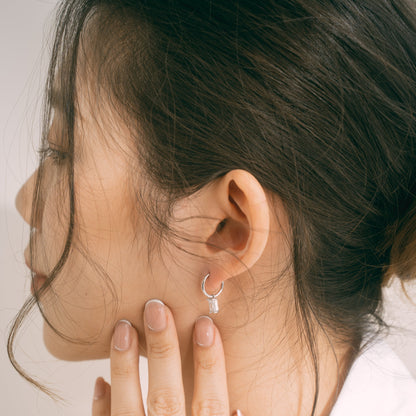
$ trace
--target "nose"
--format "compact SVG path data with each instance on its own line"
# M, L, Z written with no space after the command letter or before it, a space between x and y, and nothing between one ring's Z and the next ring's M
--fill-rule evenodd
M40 230L40 224L30 224L32 209L33 195L38 173L37 169L28 179L21 188L18 192L15 199L15 205L18 211L26 223ZM34 222L39 222L38 220ZM41 218L41 215L38 216Z

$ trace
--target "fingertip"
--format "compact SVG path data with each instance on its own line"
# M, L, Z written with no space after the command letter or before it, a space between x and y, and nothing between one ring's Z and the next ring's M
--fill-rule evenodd
M99 377L96 379L94 391L94 396L93 396L95 401L104 398L107 390L106 385L107 384L105 381L102 377Z
M146 302L144 312L144 317L145 323L150 331L156 332L160 332L166 329L167 323L166 309L165 305L161 300L157 299L151 299Z
M236 409L232 416L243 416L243 413L240 411L242 410Z
M205 348L213 346L215 331L214 324L211 318L207 316L201 316L195 321L194 336L194 341L201 347L205 347Z
M113 348L120 352L127 351L130 347L132 343L133 333L132 328L132 324L128 321L123 319L118 321L115 327L112 340Z

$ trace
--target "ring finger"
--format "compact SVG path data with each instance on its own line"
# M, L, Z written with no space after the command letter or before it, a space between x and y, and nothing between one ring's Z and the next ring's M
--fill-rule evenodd
M192 404L193 414L200 415L216 415L229 416L229 402L224 353L220 335L218 330L213 323L212 319L206 316L202 316L196 321L194 333L194 392Z

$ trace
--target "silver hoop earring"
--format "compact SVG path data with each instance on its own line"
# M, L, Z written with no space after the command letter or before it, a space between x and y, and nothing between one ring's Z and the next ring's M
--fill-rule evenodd
M211 295L206 292L205 288L205 284L207 279L210 275L210 273L209 273L203 278L202 285L202 292L203 292L205 296L207 296L209 304L209 314L214 313L214 314L218 313L219 309L218 302L216 298L220 295L223 290L224 286L224 282L221 282L221 287L217 293Z

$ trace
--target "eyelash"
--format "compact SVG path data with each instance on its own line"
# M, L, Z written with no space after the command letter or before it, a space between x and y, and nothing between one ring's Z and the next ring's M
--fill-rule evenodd
M46 158L51 158L53 163L57 165L59 165L63 163L69 155L68 152L64 152L50 147L51 146L49 146L45 148L41 147L38 151L39 156Z

